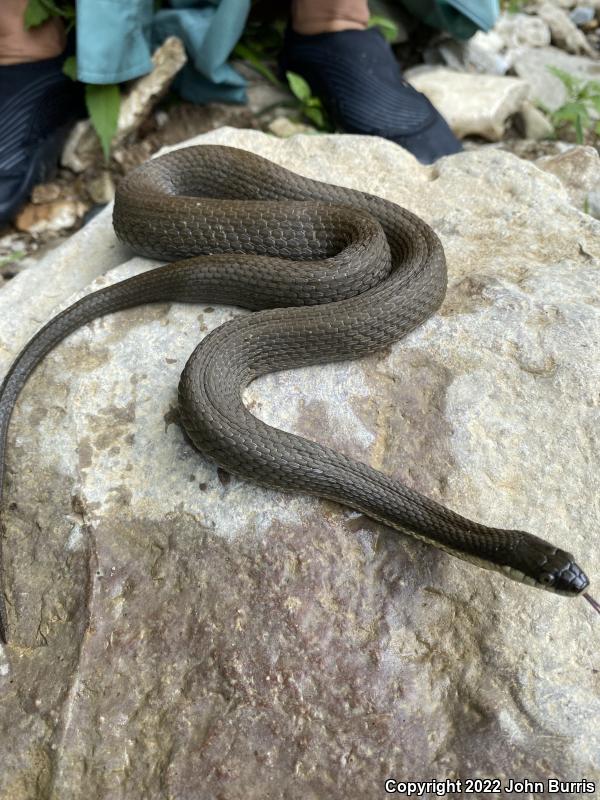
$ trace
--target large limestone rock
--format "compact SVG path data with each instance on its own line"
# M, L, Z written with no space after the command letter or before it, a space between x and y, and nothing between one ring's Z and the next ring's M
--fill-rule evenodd
M527 588L448 556L329 502L266 490L229 476L191 448L177 424L176 391L179 373L196 342L241 309L165 304L122 312L75 333L45 360L24 391L9 432L5 520L6 587L14 634L0 654L1 729L0 797L14 799L97 800L383 798L385 780L485 777L600 781L600 622L586 603ZM463 153L425 168L399 147L379 139L348 136L299 136L284 141L255 132L221 130L198 139L251 149L305 175L377 193L412 209L437 229L447 252L450 288L440 313L390 350L370 359L268 376L249 388L246 401L265 421L342 449L481 522L531 530L574 552L596 583L600 570L599 452L600 224L571 205L559 178L499 150ZM153 266L148 260L124 258L104 213L36 268L22 273L0 292L1 369L58 303Z

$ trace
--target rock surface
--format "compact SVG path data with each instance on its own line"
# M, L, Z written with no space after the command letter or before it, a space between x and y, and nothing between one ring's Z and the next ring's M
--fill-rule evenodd
M241 309L165 304L114 314L72 335L40 367L21 396L9 433L4 520L7 591L13 628L11 644L0 651L0 689L2 693L0 798L96 799L359 800L384 796L384 781L485 776L600 780L600 627L589 605L518 585L446 555L327 501L264 490L228 475L191 448L176 423L177 376L200 338ZM573 207L559 178L498 149L463 153L426 168L390 141L350 136L296 136L286 140L224 128L199 139L248 148L306 175L374 192L408 207L431 223L443 241L449 265L449 292L440 313L380 357L269 376L250 386L246 401L263 420L344 450L481 522L533 531L574 552L593 579L600 573L599 444L600 224ZM17 276L0 293L0 365L2 369L57 304L152 266L142 258L126 261L112 234L108 209L39 266Z
M549 2L544 2L537 10L539 16L548 26L551 32L553 43L569 52L577 54L584 53L592 57L596 55L595 51L589 44L585 36L570 18L566 12Z
M540 101L549 109L553 111L562 106L567 100L567 93L563 82L555 75L549 71L548 67L553 66L579 78L595 81L600 80L600 61L580 56L572 55L554 47L541 47L539 48L522 48L512 54L513 68L518 75L528 82L531 87L530 98L536 101Z
M152 56L153 68L151 72L135 80L126 94L122 97L116 131L112 142L113 148L121 147L128 136L138 128L144 118L148 116L154 106L168 90L176 75L188 60L182 42L177 36L170 36L155 51ZM73 129L66 142L61 158L61 164L76 173L84 172L97 158L100 148L98 137L91 124L90 120L86 119L79 122Z
M587 146L576 146L566 152L555 156L545 156L537 159L536 164L542 169L556 175L567 190L572 204L577 208L584 210L590 194L600 189L600 158L598 152L595 148Z
M493 75L471 74L448 69L444 67L434 67L422 66L407 71L406 78L416 89L424 93L445 118L457 136L462 137L475 134L496 142L502 138L506 121L511 115L519 111L529 92L528 84L519 78Z

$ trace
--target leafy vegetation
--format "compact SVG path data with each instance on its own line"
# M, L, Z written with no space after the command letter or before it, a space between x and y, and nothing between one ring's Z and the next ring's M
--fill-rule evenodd
M398 27L393 21L381 16L373 15L369 18L368 27L378 27L386 40L392 43L398 34Z
M527 0L502 0L501 4L501 8L509 13L514 14L520 12L523 8Z
M18 262L23 259L27 255L25 251L13 251L13 252L4 256L0 256L0 269L12 263Z
M271 23L249 23L243 36L234 49L233 55L247 62L260 74L274 85L283 89L284 84L278 78L269 65L275 60L283 44L285 21L277 20ZM116 131L121 99L119 86L114 84L99 85L95 84L85 84L85 100L91 122L99 138L105 158L109 159L111 143ZM286 72L286 79L293 98L290 103L320 131L332 131L333 127L319 98L313 95L310 87L304 78L292 72ZM38 26L50 18L58 16L64 20L67 31L75 25L75 4L69 0L28 0L25 16L25 23L28 28ZM369 21L369 27L377 26L388 41L393 41L397 33L397 26L390 20L380 16L372 16ZM62 70L73 80L77 80L77 67L75 57L68 57ZM155 7L160 6L160 0L155 0Z
M120 107L121 97L119 86L115 84L96 85L92 84L85 84L85 101L91 123L99 138L105 158L108 162L112 140L116 131ZM75 5L71 2L54 2L54 0L28 0L24 18L26 27L31 28L42 24L52 17L61 17L64 21L67 32L74 26L76 16ZM63 72L73 80L77 80L77 68L75 56L71 56L64 61Z
M60 17L64 20L67 33L71 30L75 23L76 12L74 3L70 2L62 2L56 3L51 0L28 0L24 18L26 28L36 27L52 17Z
M581 145L584 141L584 134L587 129L600 136L600 122L598 118L600 114L600 81L586 80L570 74L551 65L548 70L562 81L567 93L566 102L559 108L554 111L545 110L548 114L555 128L573 127L577 143Z
M268 64L276 60L277 56L283 45L285 23L282 19L271 23L249 23L240 41L233 50L233 55L245 61L275 86L283 88L284 84L278 78ZM321 100L313 94L311 88L304 78L289 70L285 75L289 89L294 99L293 103L302 116L308 119L319 131L328 132L333 131L333 126L327 115ZM371 16L368 23L369 27L377 26L388 41L393 41L398 31L395 22L380 16ZM272 108L268 107L262 113Z
M311 88L304 78L294 72L288 71L286 76L290 90L299 102L299 111L314 124L319 131L332 131L333 127L328 118L320 98L312 95Z

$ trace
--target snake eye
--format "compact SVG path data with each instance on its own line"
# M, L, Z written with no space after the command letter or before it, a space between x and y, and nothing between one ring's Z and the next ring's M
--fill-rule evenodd
M552 574L550 573L542 573L539 578L539 582L547 586L551 586L554 582L554 578Z

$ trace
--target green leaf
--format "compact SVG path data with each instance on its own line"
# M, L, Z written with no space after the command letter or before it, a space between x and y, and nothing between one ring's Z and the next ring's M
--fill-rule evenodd
M589 101L590 103L598 114L600 114L600 96L593 96L595 97L590 97Z
M582 124L582 119L581 115L578 115L575 121L576 140L578 144L583 144L584 140Z
M598 136L600 136L600 121L598 122L597 122L595 127L595 131Z
M243 43L239 42L233 50L233 55L249 62L256 70L260 74L276 86L281 86L280 82L272 71L260 59L254 50Z
M374 15L369 18L368 27L378 27L381 31L385 39L389 42L393 42L396 38L398 34L398 26L391 20L381 16Z
M46 21L50 17L50 13L46 7L42 0L28 0L24 16L24 24L26 29L36 27Z
M68 19L75 17L75 8L71 5L63 6L65 5L58 5L51 0L42 0L43 3L50 12L55 16L59 16Z
M314 107L306 107L302 109L304 115L310 120L314 123L319 130L326 130L328 126L327 125L322 109Z
M583 82L582 80L554 66L548 66L547 69L553 74L560 79L573 99L577 95Z
M86 104L92 124L100 140L106 161L108 161L112 139L116 131L120 105L120 94L119 87L114 84L97 85L87 84L85 88L85 94Z
M77 64L75 56L69 56L64 62L62 70L65 75L66 75L74 81L78 80L77 79Z
M26 256L26 251L14 251L4 256L0 256L0 267L3 267L7 265L12 263L17 262L22 259Z
M311 97L312 93L309 84L300 75L289 71L285 74L292 92L301 102L307 102Z
M574 123L578 118L582 118L587 125L589 122L589 115L582 103L567 103L553 113L553 121L555 122L566 121Z

